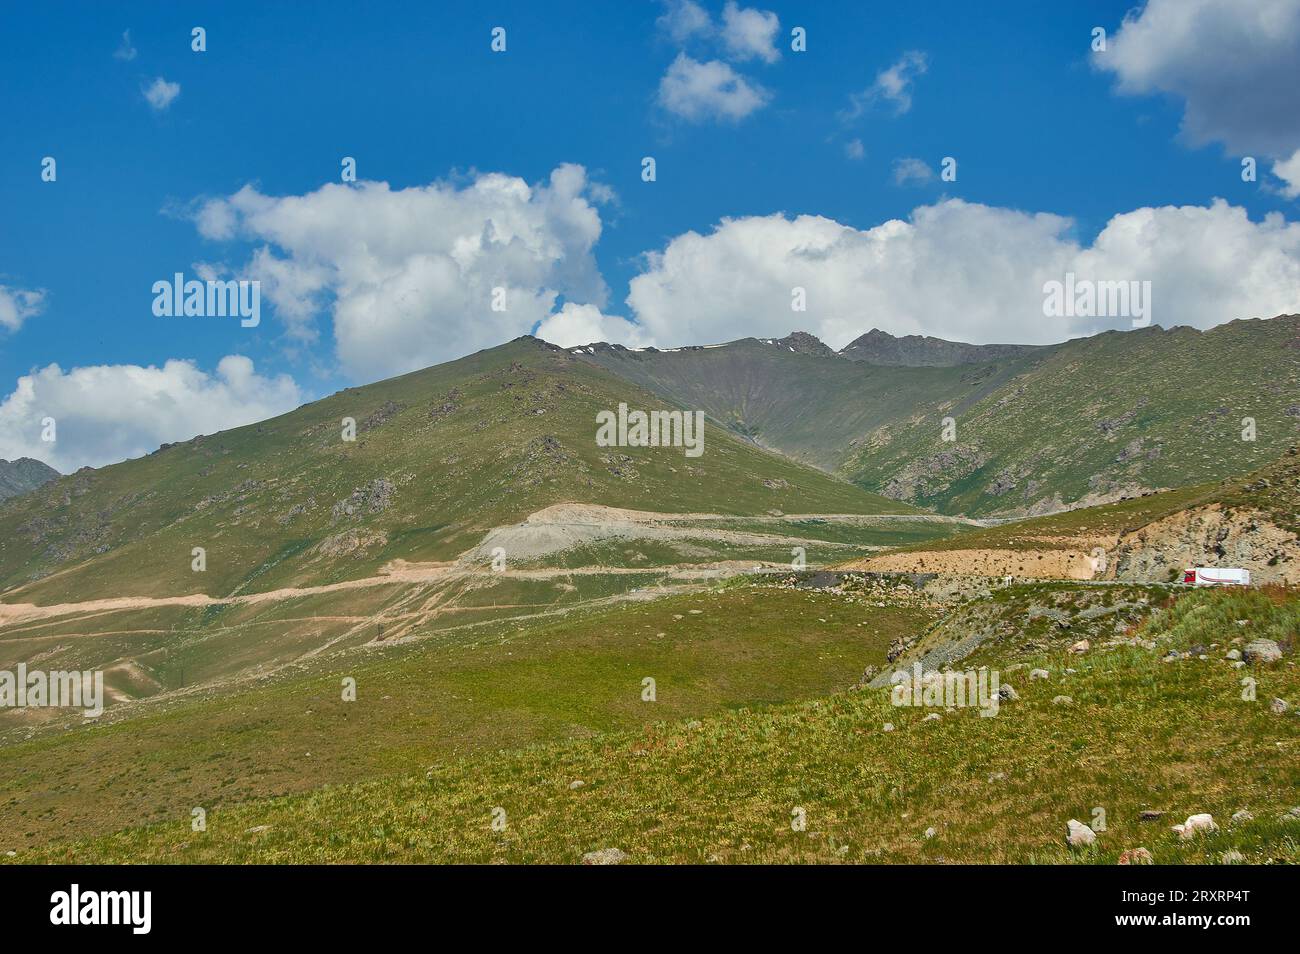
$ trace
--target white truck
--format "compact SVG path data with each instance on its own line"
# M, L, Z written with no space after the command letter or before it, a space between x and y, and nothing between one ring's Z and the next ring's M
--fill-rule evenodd
M1249 570L1238 568L1227 568L1198 567L1185 569L1182 583L1199 586L1222 585L1238 585L1245 586L1250 585L1250 574Z

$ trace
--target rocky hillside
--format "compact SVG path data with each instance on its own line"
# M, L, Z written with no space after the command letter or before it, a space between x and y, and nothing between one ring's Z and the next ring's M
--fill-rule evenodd
M1122 534L1116 542L1108 573L1119 579L1161 580L1175 578L1185 567L1210 565L1249 568L1253 582L1300 582L1300 447L1292 447L1281 459L1246 478L1217 489L1206 503L1168 516Z
M40 461L24 457L12 461L0 460L0 501L21 495L37 488L60 476L59 472Z
M845 564L846 568L880 572L958 574L989 577L1100 579L1165 583L1178 580L1188 566L1219 566L1249 569L1254 583L1300 583L1300 446L1293 446L1279 459L1245 477L992 527L946 541L925 543Z

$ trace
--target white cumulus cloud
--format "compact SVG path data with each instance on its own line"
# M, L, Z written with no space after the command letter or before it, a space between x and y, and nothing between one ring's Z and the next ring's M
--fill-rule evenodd
M22 289L0 284L0 327L12 332L17 331L27 319L39 313L44 307L46 296L45 290Z
M1115 74L1120 92L1131 94L1167 93L1184 101L1182 133L1193 146L1217 140L1239 155L1258 151L1280 159L1300 148L1300 118L1296 92L1300 87L1300 0L1151 0L1143 7L1130 12L1104 50L1092 53L1094 67Z
M684 43L694 38L710 36L715 29L709 13L700 5L692 0L667 0L664 13L659 17L657 24L662 31L676 43Z
M220 360L214 373L205 372L188 360L168 360L163 366L107 365L75 368L65 371L54 363L19 378L15 388L0 404L0 458L34 457L66 473L85 465L100 466L151 452L164 442L174 442L258 421L290 410L303 402L298 388L288 376L267 377L258 374L250 358L231 354ZM55 420L55 442L42 441L43 418Z
M143 96L152 109L160 112L166 110L181 93L180 83L170 82L161 77L156 77L150 84L142 88Z
M536 336L561 347L572 347L601 341L622 344L628 347L640 347L654 343L640 327L624 318L605 314L597 307L587 304L566 303L560 310L542 323L536 332Z
M734 59L741 61L756 58L768 63L775 63L781 57L774 42L779 26L779 19L775 13L754 8L741 8L732 0L728 0L723 10L722 37L727 50Z
M715 119L737 122L764 106L770 100L770 94L761 86L752 82L721 61L700 62L681 52L670 66L661 81L659 89L659 103L664 109L691 122L699 122Z
M1300 149L1297 149L1289 158L1275 163L1272 168L1272 174L1284 183L1279 190L1286 198L1293 199L1300 198Z
M873 326L897 334L917 333L976 342L1054 342L1107 329L1132 327L1131 318L1044 318L1044 284L1074 273L1079 280L1152 282L1152 323L1205 328L1240 317L1267 317L1300 310L1300 226L1275 214L1253 223L1244 210L1217 199L1208 206L1143 208L1114 216L1090 245L1081 245L1072 236L1073 222L1061 216L992 207L953 199L915 209L908 221L892 220L862 231L824 217L775 215L725 219L708 235L690 231L671 240L663 251L650 254L646 270L632 280L628 302L645 335L662 346L723 341L746 336L779 336L795 328L813 332L837 349ZM806 289L807 312L791 311L794 288Z
M896 115L904 114L911 110L913 86L917 77L926 73L928 69L928 59L925 53L918 51L907 51L895 63L879 72L871 86L861 92L851 95L849 108L841 113L841 119L855 120L873 105L882 102L889 106Z
M597 206L609 193L590 182L581 165L558 165L546 182L532 187L521 178L494 173L479 174L462 186L445 182L394 190L385 183L329 184L301 196L273 197L247 185L232 195L204 202L193 216L201 233L215 240L241 239L259 244L240 274L263 282L262 292L295 339L312 340L320 315L330 315L337 357L347 372L366 381L441 362L524 334L551 314L558 297L602 307L608 292L591 252L603 229Z

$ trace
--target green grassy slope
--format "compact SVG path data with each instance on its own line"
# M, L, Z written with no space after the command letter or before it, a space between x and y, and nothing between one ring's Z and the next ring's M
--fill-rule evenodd
M769 512L910 513L912 509L751 446L716 427L706 429L704 456L687 459L680 448L600 448L595 443L595 414L625 401L633 408L663 408L663 400L537 339L525 338L454 362L334 395L271 420L168 447L144 458L71 475L0 506L0 591L6 602L50 603L104 597L198 593L219 596L366 576L390 559L447 560L469 548L492 526L514 522L555 502L574 501L657 511L761 514ZM355 443L341 440L341 420L349 416L358 422ZM207 571L191 571L193 547L206 548Z
M252 602L227 601L202 607L161 605L104 612L85 608L65 615L11 622L0 631L0 670L39 660L44 669L102 669L111 698L134 699L266 672L318 652L436 634L505 618L564 612L594 601L631 598L636 590L655 592L708 585L706 578L735 571L735 560L789 565L795 544L803 548L810 567L842 560L868 546L896 545L966 530L962 524L915 521L858 524L847 518L776 519L745 518L679 521L692 533L752 531L764 535L762 544L690 536L670 540L634 539L590 543L543 556L513 559L507 572L456 573L424 582L406 582L380 577L366 581L367 585ZM41 716L0 709L0 730Z
M764 445L837 472L875 492L942 512L979 516L1049 510L1131 488L1155 489L1189 486L1246 472L1273 458L1300 434L1300 315L1233 322L1203 332L1184 327L1107 333L1025 353L1011 352L983 363L951 366L879 365L747 339L718 347L634 352L606 345L582 350L579 355L664 395L702 409L723 424ZM942 441L944 417L956 420L957 441ZM1243 417L1255 419L1255 441L1241 440Z
M1021 696L987 719L971 708L943 712L940 721L923 721L929 710L891 706L887 689L844 693L819 701L760 711L744 709L708 719L445 762L421 773L243 805L209 814L207 832L192 832L186 816L96 839L21 853L17 861L287 862L490 861L575 863L587 852L617 847L633 862L1114 862L1124 849L1147 847L1157 863L1219 862L1226 851L1240 852L1246 862L1300 862L1300 817L1282 817L1295 805L1300 779L1297 718L1269 713L1272 696L1300 702L1300 674L1286 662L1236 669L1223 657L1231 641L1300 631L1300 604L1294 592L1205 591L1185 594L1137 630L1079 656L1066 655L1058 642L1015 655L1018 663L1050 669L1049 679L1029 682L1025 668L1002 673ZM1063 843L1068 818L1092 822L1101 809L1107 826L1090 849L1070 849ZM1221 831L1184 842L1168 826L1197 812L1212 812ZM1242 675L1257 679L1257 700L1243 700ZM1244 808L1255 818L1233 824L1228 818ZM791 825L796 808L804 812L805 831ZM1157 821L1140 820L1144 809L1167 813ZM491 826L497 808L504 810L504 831Z
M160 699L97 724L48 729L27 740L16 730L0 738L0 851L166 819L187 818L194 805L213 809L243 800L411 772L435 760L630 729L658 720L701 717L735 708L811 698L853 684L865 666L882 663L889 643L929 624L932 614L925 607L864 608L821 593L741 587L580 612L563 619L495 623L464 631L447 631L414 644L323 656L238 689ZM658 683L655 703L642 702L642 680L649 675ZM357 701L342 701L341 678L356 678Z
M844 464L841 471L868 488L946 512L982 515L1064 504L1130 487L1152 488L1183 487L1247 472L1278 456L1300 433L1300 315L1266 320L1235 321L1204 332L1182 328L1111 332L1067 343L993 393L956 414L957 442L942 443L940 415L932 412L891 427ZM1242 440L1243 418L1255 419L1255 440Z

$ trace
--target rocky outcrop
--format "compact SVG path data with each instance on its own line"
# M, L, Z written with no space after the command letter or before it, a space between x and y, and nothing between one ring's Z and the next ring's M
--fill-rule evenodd
M1111 556L1111 576L1118 579L1166 582L1187 567L1212 565L1250 569L1252 583L1300 582L1300 544L1295 535L1275 525L1264 514L1254 511L1230 510L1214 505L1181 512L1122 535Z
M956 444L921 458L910 461L889 479L881 491L885 496L899 500L913 501L945 491L954 482L970 475L985 465L989 459L989 455L976 445Z
M0 460L0 501L29 492L60 476L59 472L38 460L24 457L12 461Z
M331 509L331 523L336 523L344 519L359 515L381 513L391 505L396 486L386 478L380 477L353 491L347 498L337 501Z

